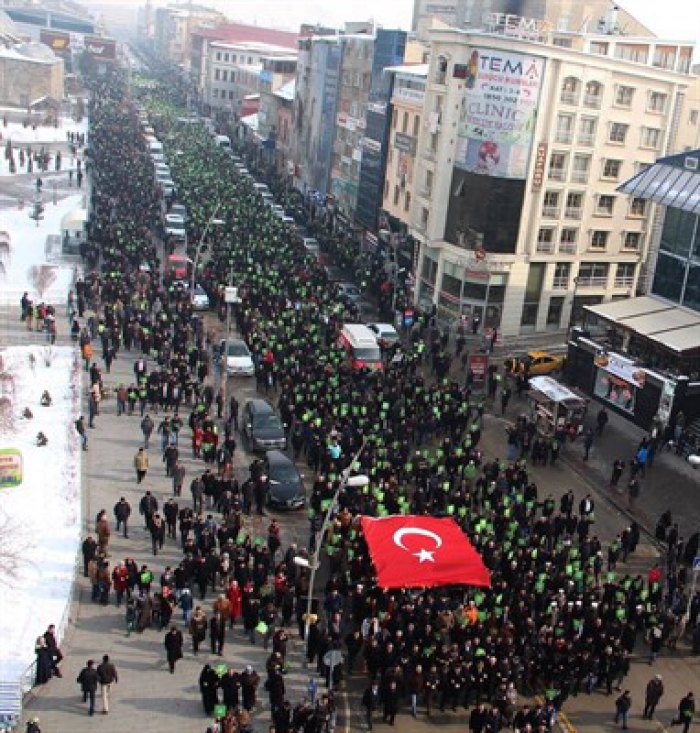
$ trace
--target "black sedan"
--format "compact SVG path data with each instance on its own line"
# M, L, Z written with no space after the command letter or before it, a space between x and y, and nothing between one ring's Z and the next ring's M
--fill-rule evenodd
M279 509L295 509L304 507L306 500L305 488L301 477L292 460L285 454L277 450L270 450L265 455L266 472L269 480L268 505L272 508Z

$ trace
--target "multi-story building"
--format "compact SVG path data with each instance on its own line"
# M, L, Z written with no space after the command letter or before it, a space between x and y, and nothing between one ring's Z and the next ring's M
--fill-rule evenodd
M610 0L414 0L414 8L412 29L418 37L426 40L434 20L449 26L465 30L484 29L501 29L515 34L525 30L536 34L539 21L556 31L588 32L607 31L633 36L650 36L654 34L623 9L619 8Z
M187 4L156 8L153 17L153 29L155 49L162 56L189 73L190 72L191 42L193 30L201 26L215 26L224 22L226 18L222 14L211 9L195 5Z
M288 94L290 89L287 85L296 79L297 54L284 56L263 59L262 70L260 78L260 105L258 115L258 133L265 144L272 160L276 160L275 150L280 130L278 126L280 108L289 106ZM279 95L280 90L286 86L286 94Z
M365 116L365 131L360 140L360 167L354 216L356 222L370 231L376 231L382 202L391 116L391 107L390 103L394 79L393 75L385 72L396 64L403 62L406 54L407 34L403 31L379 29L376 33L373 50L370 82L369 99Z
M294 129L292 148L294 165L294 183L303 190L314 190L325 196L329 194L333 151L334 120L336 120L341 60L340 35L321 35L300 38L293 111Z
M538 42L509 34L438 29L431 31L432 52L412 208L412 231L421 242L416 295L420 303L435 306L444 321L471 316L487 327L499 327L503 335L562 329L577 321L583 306L632 295L645 287L643 267L650 235L659 224L654 203L618 196L618 183L677 147L677 132L691 78L692 44L605 34L556 33Z
M232 44L247 43L257 43L284 49L286 54L292 54L296 53L298 33L283 31L257 26L239 23L229 23L212 28L201 25L191 32L189 67L191 78L201 96L207 84L207 76L210 66L210 45L217 42Z
M284 59L281 66L294 70L295 56L290 56L290 49L263 43L249 42L234 43L214 42L209 44L204 85L202 89L202 100L207 111L225 112L237 117L241 116L244 100L254 95L260 95L262 81L264 77L264 61L279 58ZM287 73L287 78L291 78L292 71Z
M393 87L391 99L391 126L388 144L382 207L387 214L400 222L408 229L411 223L411 206L414 199L414 183L416 175L416 159L418 142L423 125L423 106L427 81L428 64L392 67L386 70L393 78ZM432 175L427 177L427 186L432 189Z
M30 42L0 47L0 104L21 108L27 112L39 103L48 99L59 105L64 95L64 62L42 43Z

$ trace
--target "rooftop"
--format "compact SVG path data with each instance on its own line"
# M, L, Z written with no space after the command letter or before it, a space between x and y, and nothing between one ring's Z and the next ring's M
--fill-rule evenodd
M700 214L700 149L661 158L621 185L617 190L635 197L656 202L660 204L692 213Z
M220 41L232 43L237 42L256 42L278 46L288 50L296 50L299 37L298 33L267 28L249 24L231 23L212 28L197 28L193 33L211 41Z

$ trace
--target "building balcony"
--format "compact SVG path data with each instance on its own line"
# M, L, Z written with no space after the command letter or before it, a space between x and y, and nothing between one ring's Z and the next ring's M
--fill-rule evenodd
M560 99L561 103L569 105L573 105L577 104L579 94L574 91L565 91L567 90L561 92Z
M614 288L630 288L634 286L635 277L623 276L621 277L616 277L614 281Z
M600 95L596 95L586 94L584 97L584 106L594 109L600 109L602 105L602 98Z
M589 177L589 171L574 171L571 175L571 181L575 183L579 183L584 184L588 183Z
M536 252L540 254L553 254L555 250L554 243L550 241L538 241L536 245Z
M576 254L578 250L577 244L573 243L563 242L559 244L558 252L561 254Z
M573 132L566 130L557 130L555 136L555 142L562 144L571 144L573 137Z
M607 276L603 277L601 276L597 276L585 278L579 276L577 283L577 288L606 288L607 286L608 280Z
M548 171L548 179L555 181L565 181L565 170L558 168L553 168Z
M577 140L577 144L583 146L593 146L595 141L595 134L583 133L578 135Z
M544 206L542 212L542 218L555 219L559 218L560 210L559 206Z
M573 219L580 220L582 217L582 207L565 207L565 217L569 219Z
M432 197L432 189L425 187L423 187L418 190L418 193L419 197L430 200Z
M425 148L422 154L425 159L430 161L435 162L437 154L436 150L428 148Z
M552 285L553 289L558 290L568 290L569 286L569 277L561 277L559 278L555 277Z

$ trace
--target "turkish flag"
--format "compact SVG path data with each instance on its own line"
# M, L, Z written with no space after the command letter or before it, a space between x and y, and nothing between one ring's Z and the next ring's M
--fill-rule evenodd
M426 587L449 585L470 585L491 587L490 575L481 558L453 518L396 515L382 518L362 517L362 527L377 574L379 586L383 588Z

